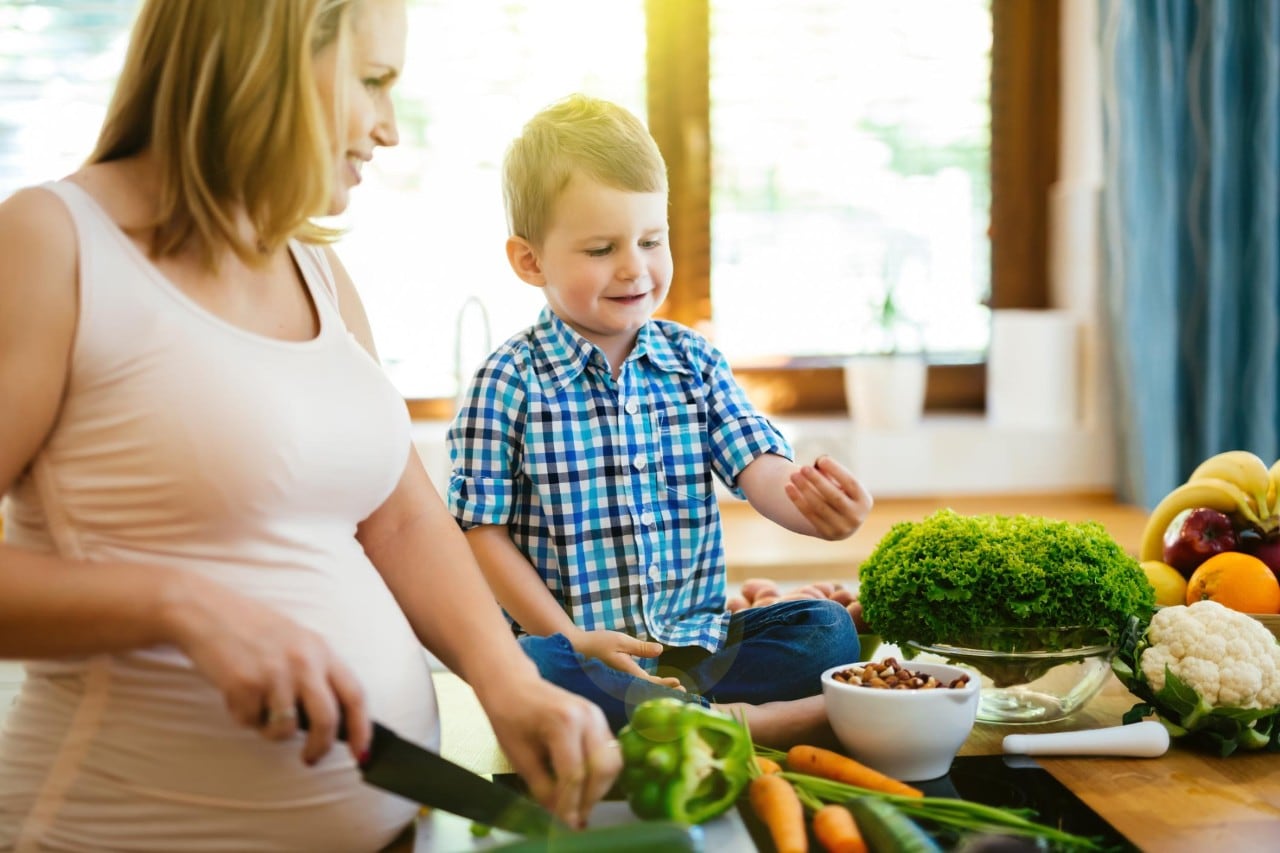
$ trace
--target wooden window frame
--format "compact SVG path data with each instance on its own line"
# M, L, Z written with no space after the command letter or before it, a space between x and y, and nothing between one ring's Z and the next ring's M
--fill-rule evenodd
M991 91L991 307L1048 307L1047 243L1049 190L1057 175L1059 72L1059 0L992 0L993 37ZM670 177L671 242L676 275L662 315L695 328L711 316L711 141L709 106L709 0L646 0L648 99L648 124L666 159ZM735 375L761 407L777 415L845 411L842 367L838 358L784 358L772 366L734 366ZM930 365L925 403L929 410L980 411L985 407L986 364L982 363Z

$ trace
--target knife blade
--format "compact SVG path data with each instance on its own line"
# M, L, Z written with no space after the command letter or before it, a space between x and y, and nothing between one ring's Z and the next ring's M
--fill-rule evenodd
M525 797L510 787L494 782L402 737L374 720L372 741L366 759L359 767L362 778L366 783L408 799L486 825L525 835L541 837L568 829L567 825L539 804ZM310 723L303 708L299 704L297 718L298 728L307 729ZM339 721L338 738L346 740L345 721Z

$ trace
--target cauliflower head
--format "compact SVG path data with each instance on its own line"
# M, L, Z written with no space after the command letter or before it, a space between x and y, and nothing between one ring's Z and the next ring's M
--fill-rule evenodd
M1202 600L1189 605L1162 608L1152 618L1148 632L1149 645L1141 654L1140 664L1143 675L1157 693L1165 686L1166 668L1196 690L1209 706L1248 709L1265 709L1280 706L1280 642L1257 620L1210 600Z

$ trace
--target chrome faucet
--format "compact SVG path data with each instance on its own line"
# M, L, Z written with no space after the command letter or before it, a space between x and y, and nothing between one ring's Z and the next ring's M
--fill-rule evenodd
M454 371L457 408L461 408L471 372L492 349L492 338L490 317L486 306L478 296L473 295L466 298L458 310L455 320L455 334ZM464 359L464 326L467 315L472 308L477 309L480 315L481 330L483 337L483 352L470 360ZM468 363L471 367L464 373L464 368Z

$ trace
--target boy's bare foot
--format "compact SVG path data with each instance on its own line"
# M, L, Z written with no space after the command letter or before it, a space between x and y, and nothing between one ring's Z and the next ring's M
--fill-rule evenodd
M783 750L800 743L841 751L841 746L828 722L823 695L816 695L796 700L768 702L758 705L731 703L713 706L735 717L745 718L753 740L757 744Z

